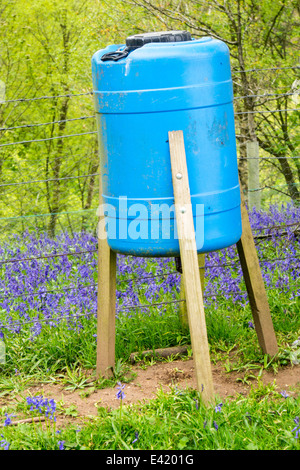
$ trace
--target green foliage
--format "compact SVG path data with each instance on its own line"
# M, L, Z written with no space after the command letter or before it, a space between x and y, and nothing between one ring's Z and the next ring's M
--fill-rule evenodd
M260 157L270 158L261 162L260 170L262 187L267 186L262 194L262 204L266 207L271 203L292 199L298 204L300 200L300 172L299 159L290 157L299 157L299 74L298 51L299 25L299 6L297 0L287 2L280 0L262 2L258 0L244 1L237 0L207 2L203 0L195 2L183 2L179 0L133 0L138 9L143 9L149 20L157 22L156 28L165 30L180 29L188 29L194 37L209 36L222 40L228 45L230 53L235 97L236 129L238 147L240 176L243 187L247 190L246 141L258 140L260 148Z
M233 73L239 71L234 77L235 96L255 95L253 99L239 99L235 101L236 112L264 111L256 114L236 114L239 157L245 157L245 141L251 137L254 116L255 134L261 149L261 156L274 159L261 161L261 185L280 188L263 190L263 203L267 205L277 196L299 200L299 165L297 159L282 159L299 155L299 142L297 130L299 123L299 112L264 113L268 110L297 108L299 91L296 84L297 69L239 73L244 70L290 67L298 65L299 12L295 1L285 3L281 0L258 2L215 2L209 5L205 2L159 1L134 0L134 9L131 2L115 0L102 2L69 0L63 3L56 1L3 0L0 16L0 83L5 86L5 102L0 104L0 145L16 142L27 142L22 144L0 147L0 215L5 232L21 232L26 228L37 226L53 235L58 228L95 228L98 202L98 176L76 177L80 175L95 175L98 171L98 153L92 94L91 59L94 52L110 43L123 43L127 36L144 31L164 29L189 29L195 37L210 35L226 41L230 49ZM9 100L38 98L42 96L61 97L34 101L9 102ZM243 159L240 164L242 183L246 185L246 169ZM42 182L15 186L8 184L36 180ZM82 210L81 218L72 217L72 213Z
M158 392L156 399L144 404L126 406L126 398L120 404L120 408L110 411L103 408L99 409L99 416L86 422L84 426L70 426L56 431L55 422L50 422L45 430L39 423L21 424L15 427L9 425L4 428L2 435L3 441L8 444L10 450L40 449L89 450L214 450L295 450L299 449L297 434L299 423L299 400L289 397L285 398L273 389L262 387L253 391L248 398L239 397L221 402L217 400L208 407L203 406L199 393L192 390L174 388L170 393ZM59 412L68 416L77 412L59 407Z
M299 111L273 111L299 107L296 67L298 63L299 10L295 1L269 0L210 2L183 2L179 0L134 0L129 2L115 1L2 0L0 12L0 147L0 204L1 236L7 239L10 233L23 233L25 229L47 231L52 235L58 230L95 230L98 199L98 154L92 94L91 59L94 52L110 43L122 43L130 34L163 29L189 29L195 37L210 35L226 41L230 50L235 94L236 120L239 157L245 157L245 142L254 136L259 142L262 156L272 158L261 165L261 185L278 186L280 196L297 201L300 178L299 159L284 159L299 156ZM53 422L25 424L2 428L1 449L37 449L58 449L64 441L64 449L243 449L248 450L299 449L296 420L299 415L299 399L285 398L276 392L274 387L260 383L261 371L271 368L275 371L299 360L299 301L286 292L268 291L271 311L280 351L275 358L262 357L255 332L249 325L252 317L249 308L238 305L225 298L220 300L217 312L213 304L205 309L212 362L221 362L228 373L235 371L243 383L255 383L249 397L239 397L205 408L197 391L175 389L169 394L159 393L157 399L146 405L127 407L125 400L121 409L110 411L99 407L99 416L85 425L80 432L74 427L65 427L58 436ZM133 352L190 343L189 334L181 323L175 306L167 305L162 316L154 307L145 314L135 309L117 317L116 365L113 378L105 381L90 380L85 370L94 370L96 361L96 318L83 318L69 330L60 324L55 328L45 327L33 342L30 331L17 335L8 333L6 339L6 364L0 364L0 399L21 395L29 384L57 381L71 391L78 390L85 396L98 388L115 386L118 381L128 382L128 357ZM22 412L27 417L30 413L23 402L16 407L5 405L0 410L1 419L7 413ZM60 407L60 412L67 416L77 417L77 409ZM275 192L264 192L264 204L269 205ZM245 164L241 161L240 170L245 180ZM15 183L38 181L32 184L15 185ZM31 100L45 96L52 98Z

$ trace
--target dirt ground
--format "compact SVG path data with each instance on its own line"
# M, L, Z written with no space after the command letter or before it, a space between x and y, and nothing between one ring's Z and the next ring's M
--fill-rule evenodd
M137 364L132 366L131 372L137 373L135 379L129 383L125 384L123 406L145 401L155 398L157 391L161 388L167 392L172 386L176 385L180 388L191 387L196 389L196 382L193 358L186 360L176 360L172 362L158 362L144 369ZM110 409L119 407L120 403L116 396L117 389L109 388L96 390L86 397L82 395L83 390L67 391L62 386L55 384L39 385L26 390L32 394L41 394L47 398L53 398L57 402L62 400L64 409L70 408L76 411L77 416L71 419L57 415L57 424L63 425L74 420L78 420L97 415L99 406ZM246 396L252 387L257 387L257 380L253 379L247 382L238 380L242 378L242 374L228 373L224 372L224 366L212 365L212 370L215 393L219 400L234 397L239 394ZM263 384L275 384L277 392L286 391L289 396L297 396L300 392L300 365L296 366L290 366L280 370L276 374L268 371L261 376Z

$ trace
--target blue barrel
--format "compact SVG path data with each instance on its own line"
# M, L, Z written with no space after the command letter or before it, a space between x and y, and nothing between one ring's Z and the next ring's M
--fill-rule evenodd
M188 32L178 31L138 34L127 38L126 45L111 45L95 53L92 59L92 75L99 140L103 200L105 204L108 243L115 252L140 256L176 256L180 254L176 226L168 135L169 131L183 130L198 253L218 250L236 243L240 238L242 232L233 103L233 91L228 47L223 42L209 37L193 40Z

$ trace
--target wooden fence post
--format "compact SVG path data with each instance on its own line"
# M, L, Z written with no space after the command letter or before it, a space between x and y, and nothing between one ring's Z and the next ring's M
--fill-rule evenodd
M256 139L255 141L248 141L246 144L247 157L248 169L248 207L250 211L254 206L256 209L260 209L261 205L261 193L259 183L259 145Z

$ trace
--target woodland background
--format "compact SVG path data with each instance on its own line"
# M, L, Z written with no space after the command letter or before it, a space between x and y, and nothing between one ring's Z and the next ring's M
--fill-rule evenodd
M47 232L52 238L60 229L75 230L96 229L99 184L98 177L99 167L98 146L93 101L91 73L91 57L99 49L107 45L124 43L127 36L143 32L177 29L186 29L196 38L208 35L225 41L230 49L233 82L239 169L244 192L248 198L249 142L254 143L260 154L253 157L259 164L259 186L253 190L259 195L259 203L265 210L272 204L291 202L299 206L300 198L299 98L300 84L299 37L300 23L300 2L295 0L233 0L215 1L147 0L109 1L87 0L61 2L54 0L0 0L0 209L1 237L22 232L32 228Z

